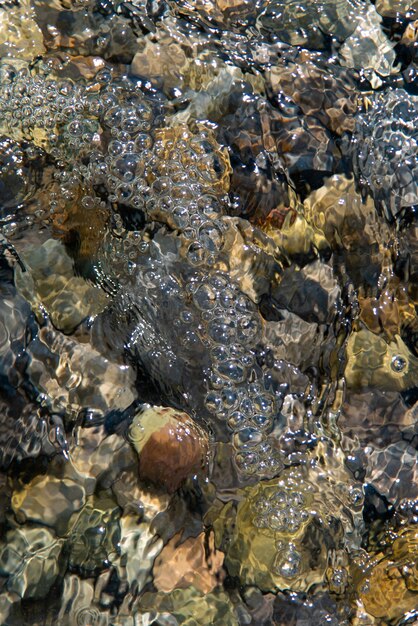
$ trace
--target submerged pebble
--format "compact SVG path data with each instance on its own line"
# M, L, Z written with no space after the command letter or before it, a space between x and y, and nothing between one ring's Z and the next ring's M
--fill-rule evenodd
M186 414L167 408L154 406L146 409L135 417L130 428L130 438L139 457L139 474L140 478L164 487L170 492L176 491L186 479L197 473L205 471L208 461L209 448L207 434Z
M343 573L347 567L344 547L350 544L351 536L361 529L360 517L362 493L358 486L339 483L343 474L339 474L335 483L330 476L315 466L309 469L289 468L281 473L279 478L262 483L245 491L237 508L236 520L228 504L214 526L218 544L226 549L225 565L230 573L239 577L243 585L255 585L264 591L289 590L306 592L314 585L321 585L337 575L333 570L337 562ZM357 491L357 518L354 525L347 524L354 501L353 495ZM347 572L342 576L347 580ZM344 584L340 591L344 591Z

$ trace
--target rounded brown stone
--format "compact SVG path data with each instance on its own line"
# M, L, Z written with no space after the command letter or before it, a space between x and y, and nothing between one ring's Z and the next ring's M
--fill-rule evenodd
M162 486L169 492L175 492L188 477L205 470L208 459L208 438L206 433L185 413L166 407L149 407L135 417L130 429L130 438L139 456L139 474L141 479L148 480L157 485Z

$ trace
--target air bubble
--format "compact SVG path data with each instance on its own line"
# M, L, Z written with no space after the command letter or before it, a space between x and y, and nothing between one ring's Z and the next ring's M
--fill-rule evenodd
M84 196L81 201L82 206L87 209L90 210L92 210L95 206L96 203L94 198L90 196Z
M299 574L301 566L301 558L298 552L294 549L291 549L284 552L279 552L276 557L275 562L273 566L274 572L286 579L291 579L295 577Z
M124 146L121 142L117 140L114 140L109 143L108 150L109 155L113 157L118 156L122 154L124 150Z
M217 365L217 370L221 376L234 382L235 383L239 383L244 381L246 377L246 368L242 366L240 362L236 360L231 360L222 362Z
M84 129L83 125L80 121L76 120L74 120L67 125L67 131L70 135L74 137L78 137L82 135Z
M288 499L289 505L293 507L297 507L300 508L305 505L305 498L302 493L298 492L293 492L289 494Z
M131 137L129 133L123 130L119 130L121 131L118 131L117 136L118 140L122 142L125 146L126 147L126 144L131 141ZM125 149L126 152L126 148Z
M215 413L222 410L223 406L221 395L212 391L206 395L205 401L205 405L208 410Z
M283 531L285 528L284 514L280 511L273 511L269 514L267 522L267 525L274 531Z
M192 265L197 266L203 263L205 259L205 252L203 247L199 243L195 242L189 246L187 253L187 257L189 261Z
M251 427L246 427L241 429L234 434L233 440L235 448L248 448L256 446L262 441L263 437L262 433L258 429Z
M227 318L218 318L210 322L208 329L209 336L217 343L221 344L228 345L234 337L236 332L235 325L232 321Z
M222 398L223 404L226 409L230 410L236 407L239 401L239 395L237 391L233 388L227 388L222 391Z
M213 358L215 362L222 362L227 361L230 355L230 352L226 347L222 346L216 346L216 347L212 349L211 353Z
M228 420L228 426L234 431L240 429L244 426L246 425L246 419L247 419L243 414L238 411L234 411L231 415Z
M229 280L224 276L220 274L214 274L216 275L210 277L209 281L216 291L220 291L224 288L228 286Z
M201 311L205 311L210 310L214 308L216 304L216 292L214 288L209 285L203 284L194 292L193 296L193 300L195 304Z
M400 372L404 371L407 365L407 360L403 357L399 355L392 357L391 366L391 368L396 372Z
M244 350L242 346L239 344L234 343L229 346L229 350L231 357L233 357L237 359L241 359L243 355ZM219 310L219 314L222 315L225 311Z
M265 415L260 414L256 414L251 417L251 423L255 426L261 430L265 432L271 430L273 426L273 424L272 419Z
M256 473L259 467L259 458L258 454L254 451L240 451L235 457L235 462L239 470L247 474L252 474Z
M252 523L255 528L268 528L269 526L268 522L266 518L261 516L256 516L253 520L253 522Z
M118 177L126 182L130 182L135 178L137 174L138 158L133 154L127 154L115 160L114 167L114 171Z
M132 189L130 185L126 184L122 184L118 186L118 190L119 200L122 202L126 202L129 200L132 195Z
M221 304L224 308L228 308L233 307L234 303L235 294L233 290L229 288L228 288L221 290L220 297L220 302Z
M253 354L251 353L247 353L241 357L241 363L247 368L252 366L255 362L255 358Z
M274 405L274 401L272 397L268 395L258 395L253 398L254 409L258 412L266 415L270 415L273 413Z
M203 245L209 252L217 252L222 248L223 244L223 237L220 229L213 224L205 224L200 228L199 233L199 240Z
M253 503L252 507L254 511L264 515L269 512L271 511L270 503L268 500L262 497L258 497Z
M244 397L241 402L240 407L241 410L245 415L250 416L254 413L254 409L252 401L247 397Z
M238 339L247 343L253 341L257 335L259 331L259 327L258 320L250 315L245 317L240 317L237 330L237 335Z
M225 384L225 380L215 372L212 372L209 379L211 387L214 389L220 389L224 388Z
M286 491L282 490L278 490L272 495L271 500L271 506L275 508L282 509L286 507L287 505L287 496Z
M110 128L116 128L120 126L122 122L123 116L121 107L111 107L105 114L103 120L106 125Z
M128 117L124 119L123 120L121 126L123 130L130 134L134 134L136 132L141 129L141 120L136 117L131 116L133 117Z
M135 138L135 148L138 152L142 152L143 150L147 150L151 149L153 144L152 139L148 134L143 133L139 133Z

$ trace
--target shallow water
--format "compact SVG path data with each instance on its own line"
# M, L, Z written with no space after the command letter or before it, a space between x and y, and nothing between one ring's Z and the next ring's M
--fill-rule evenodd
M362 0L214 0L150 2L143 0L3 0L0 9L0 228L0 624L10 626L59 624L63 626L210 625L354 626L418 624L418 483L417 479L418 289L416 212L418 203L417 3Z

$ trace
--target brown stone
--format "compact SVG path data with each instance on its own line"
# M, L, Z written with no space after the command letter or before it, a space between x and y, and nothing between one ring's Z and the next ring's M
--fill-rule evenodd
M186 414L171 408L161 407L149 407L134 418L130 431L131 440L139 456L139 470L140 478L164 487L171 493L177 490L188 477L205 470L208 459L208 438L205 432Z
M154 584L159 591L169 593L175 589L186 589L192 586L204 593L209 593L222 581L224 574L222 568L225 553L215 549L213 531L207 537L204 532L195 537L190 537L181 544L181 533L174 536L166 545L156 560L154 568Z

